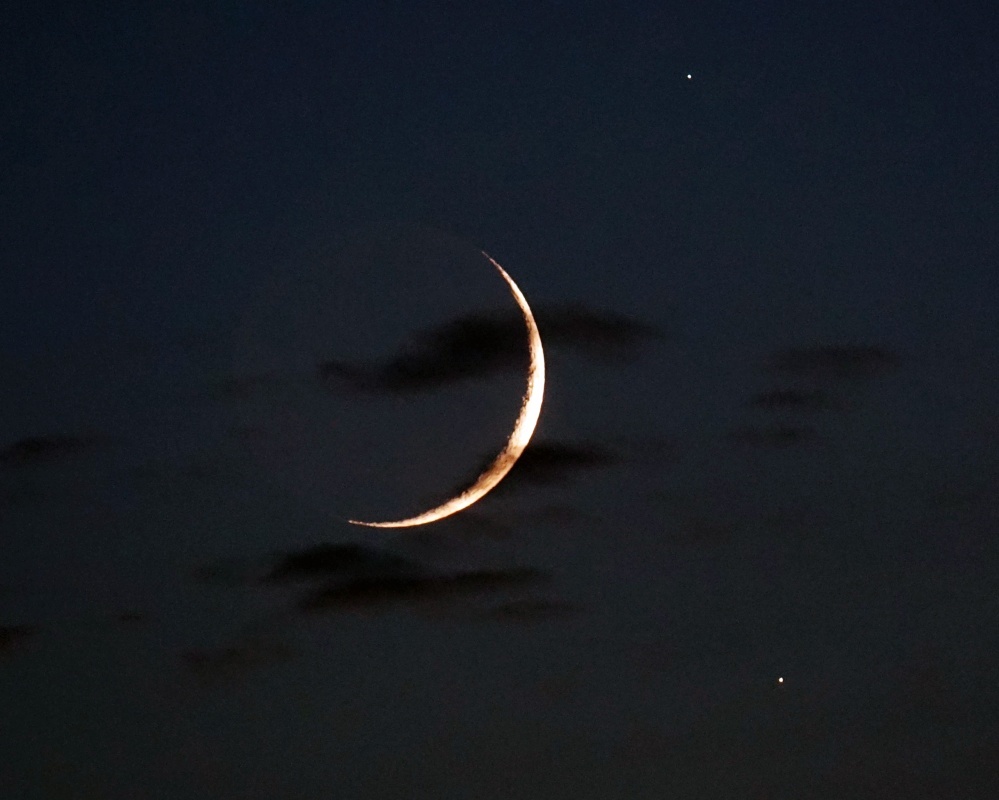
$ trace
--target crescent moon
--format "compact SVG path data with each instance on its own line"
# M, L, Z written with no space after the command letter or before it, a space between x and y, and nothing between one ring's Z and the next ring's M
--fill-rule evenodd
M397 521L375 522L348 520L351 524L380 528L397 528L423 525L443 519L467 508L479 500L499 484L515 464L526 448L532 436L541 413L545 381L545 366L543 349L539 329L525 297L508 273L490 256L482 250L482 255L496 268L509 287L524 316L529 337L530 362L527 379L527 386L518 417L504 448L479 476L471 486L455 497L440 505L413 517Z

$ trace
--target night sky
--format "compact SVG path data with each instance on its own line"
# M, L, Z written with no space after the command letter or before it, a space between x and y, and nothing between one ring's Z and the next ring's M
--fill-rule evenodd
M19 4L3 11L0 32L0 360L0 797L7 798L296 798L996 798L999 785L999 20L988 3L371 3ZM480 250L502 263L532 304L545 346L549 376L540 423L526 454L496 491L452 519L409 530L367 530L345 520L410 517L462 490L504 445L525 390L528 339L514 299Z

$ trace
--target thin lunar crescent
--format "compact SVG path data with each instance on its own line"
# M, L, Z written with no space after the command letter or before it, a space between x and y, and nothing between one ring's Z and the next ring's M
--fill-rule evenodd
M509 275L493 258L483 251L483 255L499 272L508 285L524 316L529 336L530 362L527 379L527 387L515 425L503 449L468 489L444 503L416 516L398 521L372 522L349 520L352 524L382 528L396 528L422 525L440 520L471 506L499 484L525 450L533 434L541 412L545 381L545 363L540 333L530 308L523 294Z

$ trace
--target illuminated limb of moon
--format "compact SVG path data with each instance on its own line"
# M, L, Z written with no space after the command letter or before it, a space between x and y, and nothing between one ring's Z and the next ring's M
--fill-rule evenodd
M527 447L540 416L544 391L545 377L544 355L539 330L525 297L510 276L493 258L483 251L483 255L494 265L508 285L524 316L529 336L530 362L527 379L527 387L515 425L503 449L478 477L472 485L457 496L438 506L411 518L396 521L372 522L349 520L352 524L382 528L398 528L422 525L443 519L469 507L493 489L504 478Z

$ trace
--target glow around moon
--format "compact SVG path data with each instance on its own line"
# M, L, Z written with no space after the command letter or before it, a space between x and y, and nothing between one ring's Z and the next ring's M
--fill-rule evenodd
M529 336L530 363L527 379L527 387L518 417L504 448L481 474L471 486L455 497L440 505L413 517L397 521L375 522L349 520L352 524L382 528L397 528L423 525L443 519L469 507L498 485L511 469L527 447L540 416L545 384L545 370L544 355L539 330L525 297L510 276L493 258L483 251L483 255L499 272L508 285L524 316Z

